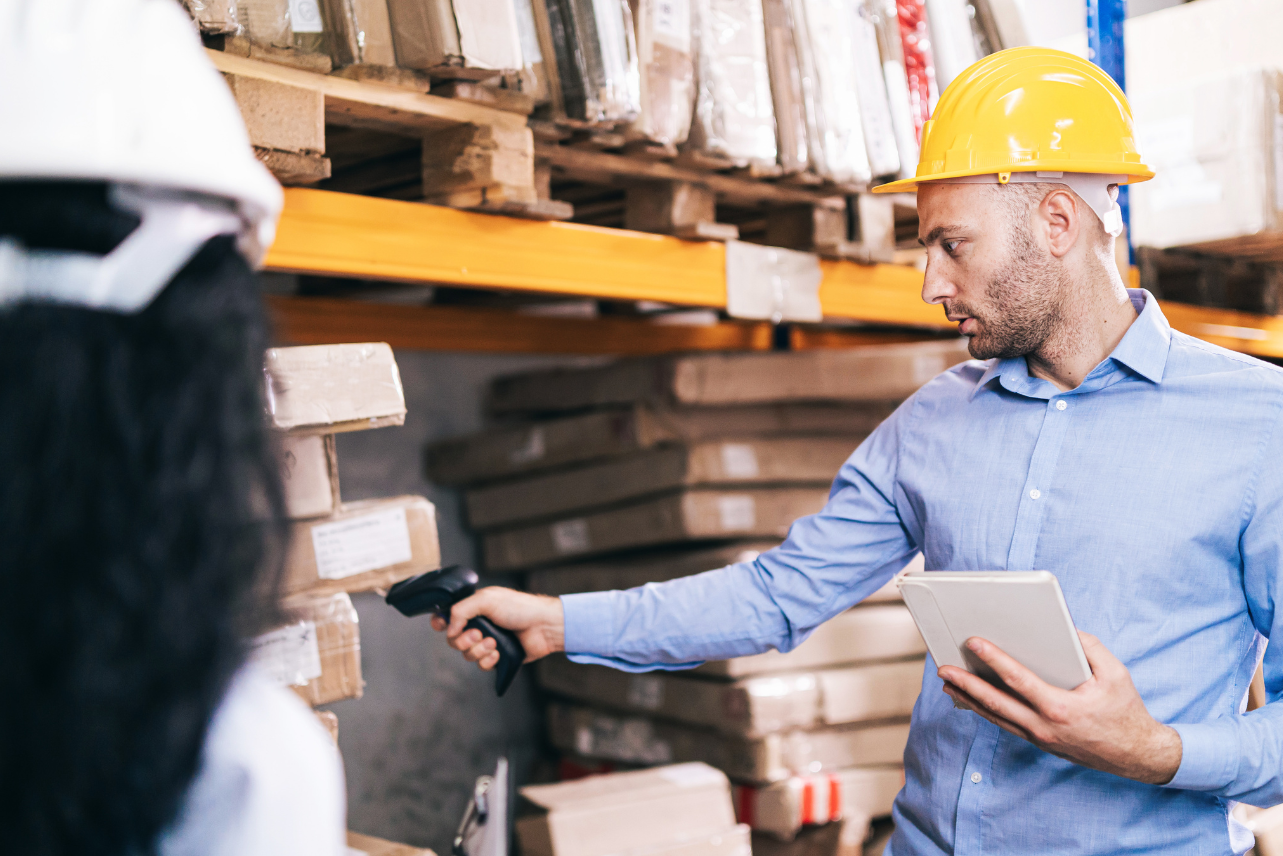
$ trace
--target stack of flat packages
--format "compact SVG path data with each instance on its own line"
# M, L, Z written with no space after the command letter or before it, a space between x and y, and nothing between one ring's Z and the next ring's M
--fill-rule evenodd
M479 533L488 570L526 573L528 589L551 595L624 588L681 577L752 559L784 538L793 520L823 507L833 475L866 434L919 385L968 356L962 341L774 354L714 354L629 360L594 368L544 372L498 379L491 391L490 410L510 422L480 434L438 444L429 451L429 473L437 483L462 485L470 524ZM641 765L701 761L723 770L737 785L741 819L779 842L841 816L858 844L870 818L885 815L900 782L907 719L921 682L923 646L909 614L891 590L827 622L795 650L707 664L691 672L631 674L554 659L539 666L540 683L551 695L548 713L553 744L573 762ZM820 811L816 787L832 798Z
M751 856L749 828L736 822L732 805L730 784L722 773L704 764L688 763L658 768L596 776L586 780L522 787L523 810L515 825L522 856L614 856L618 854L645 854L649 856Z
M610 128L635 121L642 112L640 76L632 14L625 3L608 0L532 0L532 10L554 115L561 122L575 125Z
M279 433L285 505L293 529L284 562L283 607L291 622L252 641L253 657L263 669L314 706L362 696L359 620L349 594L388 586L404 578L440 566L434 507L423 497L409 496L345 503L340 500L334 434L403 424L406 410L400 378L391 349L386 344L370 343L270 349L266 355L267 396L272 423Z
M329 56L332 49L334 28L327 27L321 3L299 3L288 0L236 0L235 7L240 36L255 49L252 55L298 63L312 67L312 61L318 60L325 65L314 69L328 71L332 65Z
M731 161L737 165L775 166L777 159L776 133L770 77L768 69L762 0L693 0L692 10L697 58L697 91L695 113L687 148L691 152Z
M391 24L396 64L404 68L429 72L439 72L478 79L507 72L517 72L525 66L519 33L516 8L511 0L386 0Z

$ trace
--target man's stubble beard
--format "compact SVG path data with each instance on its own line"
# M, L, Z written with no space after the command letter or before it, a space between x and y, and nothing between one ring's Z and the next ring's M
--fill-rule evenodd
M1039 351L1061 325L1064 274L1059 262L1037 246L1028 232L1018 229L1012 236L1011 250L1007 262L990 280L985 290L985 306L969 307L961 303L947 304L950 314L964 314L977 319L979 331L968 340L968 349L973 358L981 360L1021 357Z

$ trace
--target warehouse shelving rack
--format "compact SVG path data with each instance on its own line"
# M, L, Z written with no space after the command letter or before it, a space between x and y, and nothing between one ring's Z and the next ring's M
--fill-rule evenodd
M394 200L291 187L266 268L270 270L326 276L532 292L620 300L649 300L694 307L726 308L725 247L721 243L557 222L542 222ZM459 307L412 307L309 298L277 298L271 303L283 335L293 342L316 343L381 338L406 348L581 353L633 353L714 349L763 350L775 341L766 324L727 322L705 327L664 326L623 318L559 319ZM826 318L916 328L931 336L952 328L940 308L921 303L922 272L909 266L822 260L821 301ZM1161 305L1175 329L1225 347L1268 358L1283 358L1283 318L1166 302ZM903 339L903 330L884 338L867 332L818 334L799 327L790 339L794 347L837 346Z

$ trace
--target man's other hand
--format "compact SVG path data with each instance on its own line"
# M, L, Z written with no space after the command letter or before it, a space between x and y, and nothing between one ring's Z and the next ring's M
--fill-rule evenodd
M561 603L558 598L531 594L500 587L485 587L453 606L449 624L435 615L431 620L434 630L445 632L450 645L463 653L467 661L476 662L482 670L492 670L500 659L494 639L483 636L479 630L466 628L467 622L478 615L487 616L494 624L515 632L527 653L525 662L530 662L564 649L564 623Z
M1002 690L963 669L944 665L937 673L945 681L944 690L959 708L971 710L993 723L1052 754L1081 765L1151 784L1166 784L1177 774L1183 750L1178 732L1150 716L1125 667L1094 635L1078 632L1093 676L1071 692L1049 685L990 642L975 636L967 642L969 649L992 668L1011 692Z

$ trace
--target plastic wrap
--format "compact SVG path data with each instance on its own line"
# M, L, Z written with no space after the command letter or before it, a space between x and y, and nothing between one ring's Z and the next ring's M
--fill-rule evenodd
M636 131L654 142L677 145L685 142L689 134L695 98L695 79L690 0L633 0L632 7L640 72L640 113L633 127Z
M387 66L396 64L387 0L324 0L323 11L331 33L331 57L335 67L360 63Z
M817 173L828 180L847 185L868 185L872 176L861 118L860 94L856 82L859 74L855 55L858 49L856 41L857 16L855 6L845 0L796 0L795 17L799 39L799 56L809 91L807 101L808 125L812 138L812 162Z
M547 103L551 97L549 76L545 67L545 61L539 38L539 32L532 0L513 0L513 4L522 58L522 67L520 73L520 87L523 92L533 97L537 103Z
M690 142L693 150L742 162L774 164L777 158L774 115L766 57L765 34L761 0L695 0L693 10L696 37L698 94Z
M798 53L791 0L763 0L763 7L768 65L776 123L776 132L779 164L786 173L796 173L809 168L810 159L803 79Z
M425 71L445 67L461 67L500 71L519 70L523 63L516 16L511 0L386 0L392 28L397 64L403 67Z
M876 27L872 17L862 5L856 4L854 9L855 27L855 45L856 87L859 94L861 117L870 167L874 176L891 176L899 173L901 165L886 84L881 66Z
M883 76L888 95L890 115L900 164L900 177L907 178L914 175L919 157L919 148L917 132L905 68L896 0L864 0L863 11L874 25L882 64Z
M622 0L535 0L536 21L543 15L541 38L544 56L551 52L555 59L556 90L552 99L555 111L562 117L592 125L612 125L635 120L640 112L640 83L631 12Z
M330 53L331 45L323 11L317 0L236 0L238 18L242 28L241 32L253 44L276 48L293 49L306 53Z
M201 32L211 34L235 34L241 30L235 0L183 0L183 4L191 17L198 25Z
M938 95L925 0L896 0L896 5L912 114L917 142L921 144L921 128L934 109Z
M976 33L973 22L974 11L965 0L926 0L930 35L935 63L936 80L939 90L943 91L956 76L980 58L976 42Z

